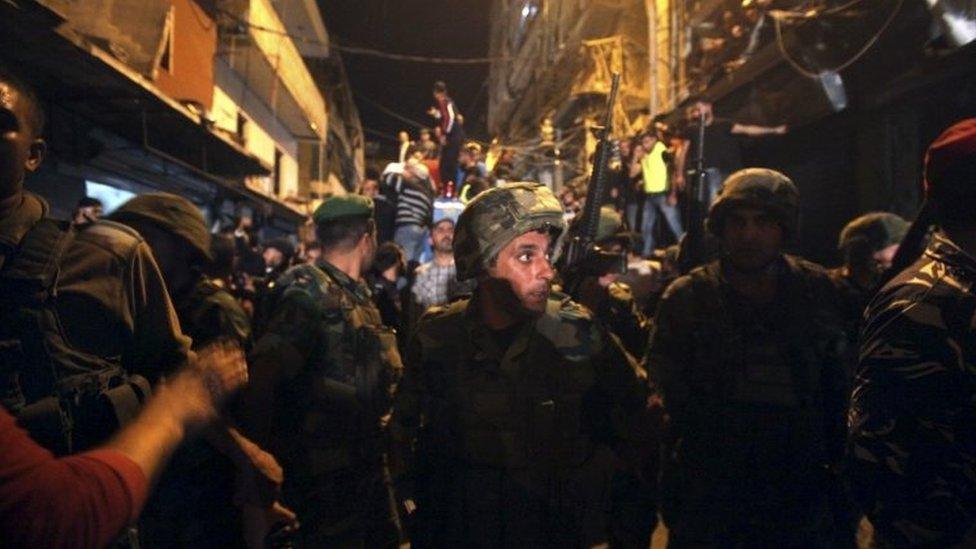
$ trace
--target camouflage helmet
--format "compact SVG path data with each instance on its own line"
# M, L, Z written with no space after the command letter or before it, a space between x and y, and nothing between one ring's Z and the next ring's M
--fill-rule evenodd
M725 180L722 191L709 210L707 224L709 231L715 235L721 237L726 219L732 210L740 208L754 208L762 210L773 216L787 234L795 234L797 228L799 211L799 193L793 182L786 176L778 171L762 168L747 168L734 173Z
M853 247L860 246L868 246L871 252L876 252L895 244L899 244L907 233L910 223L896 214L884 212L873 212L858 217L848 223L842 230L839 237L838 246L840 250L849 250Z
M454 255L457 272L457 279L461 281L476 277L483 273L504 247L516 237L533 230L548 229L555 240L564 233L565 225L562 209L557 199L547 187L533 183L512 183L499 186L481 193L469 202L458 218L454 238Z
M622 217L612 206L602 206L599 213L599 217L595 242L602 243L614 239L625 241L629 235L623 231L625 229ZM575 236L579 231L583 216L581 215L575 218L569 227L570 234Z
M160 192L154 192L139 195L129 200L113 212L108 219L122 223L143 220L149 222L179 238L207 262L212 261L211 236L202 213L192 202L178 195Z

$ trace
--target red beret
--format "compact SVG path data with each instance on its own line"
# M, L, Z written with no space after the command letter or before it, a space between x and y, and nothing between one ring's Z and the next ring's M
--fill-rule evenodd
M926 195L931 195L933 184L939 184L940 176L964 159L976 157L976 118L969 118L958 122L945 131L931 144L926 153L924 172L924 183Z

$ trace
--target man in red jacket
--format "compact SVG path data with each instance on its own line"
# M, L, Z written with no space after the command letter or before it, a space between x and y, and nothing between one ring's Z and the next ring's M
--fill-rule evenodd
M183 439L187 431L216 418L216 407L227 393L241 386L248 376L242 352L236 347L211 346L199 352L196 361L159 386L138 417L105 445L84 453L58 459L28 436L5 409L0 407L0 502L0 528L4 545L28 547L101 547L111 542L125 525L135 520L145 502L151 482L157 477L172 452Z

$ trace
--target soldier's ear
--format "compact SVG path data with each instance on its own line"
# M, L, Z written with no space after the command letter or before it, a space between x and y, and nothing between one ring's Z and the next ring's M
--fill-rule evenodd
M34 172L42 163L46 153L46 142L40 138L36 138L30 145L28 156L24 166L27 172Z

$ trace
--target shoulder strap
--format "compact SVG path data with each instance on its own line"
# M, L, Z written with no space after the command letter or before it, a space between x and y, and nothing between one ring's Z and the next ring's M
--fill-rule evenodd
M59 274L61 257L73 241L76 234L74 229L70 223L47 218L43 218L35 224L25 236L11 258L6 261L0 275L4 280L35 284L37 289L42 289L54 294L57 280Z

